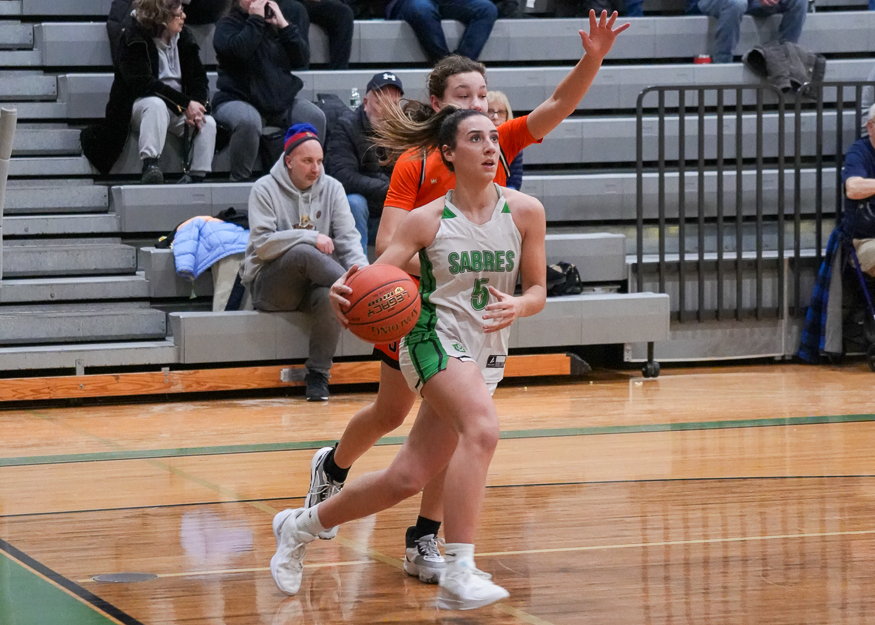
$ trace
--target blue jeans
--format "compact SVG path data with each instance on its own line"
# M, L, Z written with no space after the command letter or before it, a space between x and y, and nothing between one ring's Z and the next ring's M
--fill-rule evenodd
M498 15L497 8L491 0L398 0L390 9L389 19L406 21L411 25L418 40L430 62L434 63L451 54L441 27L441 19L455 20L465 24L466 28L460 40L457 54L476 60L479 56L490 34Z
M360 233L362 248L367 257L367 248L369 241L369 211L366 199L362 196L357 194L349 194L347 197L354 220L356 229Z
M739 42L742 17L746 13L756 17L766 17L777 14L783 15L779 29L780 40L798 43L807 12L808 0L781 0L775 7L764 7L756 0L698 0L698 9L702 14L717 18L716 41L713 59L714 63L728 63L733 61L733 52Z

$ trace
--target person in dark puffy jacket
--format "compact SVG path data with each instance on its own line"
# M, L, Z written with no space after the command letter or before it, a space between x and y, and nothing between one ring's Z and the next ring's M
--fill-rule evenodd
M217 90L213 103L215 120L230 130L230 176L232 181L242 181L250 178L258 156L262 129L266 126L275 126L284 130L294 123L311 123L322 136L325 128L325 114L314 104L297 96L304 85L291 71L309 65L310 52L307 37L308 22L305 7L293 0L235 0L231 12L217 23L213 42L219 64Z
M165 180L157 162L164 149L167 134L194 136L191 146L191 170L182 181L189 182L202 179L211 170L216 134L216 123L209 114L209 81L200 60L199 49L194 37L184 25L186 17L180 0L135 0L133 13L122 30L118 61L104 120L82 131L80 138L84 154L101 173L107 174L121 155L130 129L138 134L139 153L143 163L142 183L159 184Z
M338 121L329 138L325 157L326 171L343 184L365 252L369 243L374 244L391 176L394 165L380 165L385 152L374 144L372 124L382 117L384 105L388 102L398 103L403 94L403 85L394 72L381 72L374 75L367 85L366 94L360 106L343 114Z

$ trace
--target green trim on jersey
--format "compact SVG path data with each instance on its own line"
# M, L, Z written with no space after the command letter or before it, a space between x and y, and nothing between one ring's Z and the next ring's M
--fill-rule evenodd
M511 212L509 208L509 206L506 201L501 212L503 214L510 214Z
M408 336L412 336L417 343L423 335L433 334L437 323L437 313L436 306L430 301L430 297L436 289L436 280L434 276L433 266L426 249L422 248L419 253L419 257L421 269L420 287L421 303L421 310L419 318Z
M448 219L455 218L456 216L449 208L445 206L442 213L441 218L444 219Z

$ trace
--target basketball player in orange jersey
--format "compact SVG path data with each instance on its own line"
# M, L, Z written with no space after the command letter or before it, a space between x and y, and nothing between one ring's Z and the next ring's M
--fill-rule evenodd
M402 339L399 351L401 374L410 393L420 393L423 400L411 431L389 468L357 478L336 495L312 507L283 510L272 521L278 550L271 560L271 575L282 592L293 595L300 589L306 546L328 528L382 511L419 492L434 477L445 472L447 509L446 569L439 580L438 608L461 610L480 608L507 597L509 593L474 565L474 538L485 492L487 472L499 438L499 421L491 395L504 373L495 363L506 360L511 324L518 318L534 315L544 308L546 296L545 215L542 203L530 196L500 186L493 181L500 157L499 132L484 113L447 106L424 124L392 129L400 143L440 149L440 157L456 174L455 189L407 215L372 270L384 265L404 267L415 254L420 258L422 311L413 329ZM332 287L332 307L342 324L349 325L340 311L348 308L351 288L342 284ZM519 275L523 294L512 295ZM353 267L343 275L346 282L358 268Z
M325 447L317 451L311 464L311 482L305 505L310 507L339 492L351 465L382 437L402 424L414 403L416 395L407 387L398 365L397 344L378 346L376 352L382 359L379 390L375 402L359 411L351 420L335 448ZM574 111L592 83L616 36L630 26L628 22L614 29L617 13L608 17L604 11L597 21L595 11L590 11L590 32L579 31L585 54L558 86L552 95L528 115L517 118L498 127L499 161L494 181L503 187L506 181L508 164L526 146L540 141ZM394 169L376 241L377 254L381 254L391 240L399 224L410 211L443 196L455 186L455 176L444 164L438 151L433 151L423 160L422 150L412 149L401 155ZM443 475L438 475L423 491L419 517L415 525L407 529L404 571L424 582L437 583L446 566L437 546L437 535L443 516ZM440 61L428 76L429 113L433 115L447 105L484 112L488 109L485 69L482 64L463 57L451 56ZM414 276L420 275L417 258L404 268ZM335 526L321 533L319 538L332 539L338 530Z

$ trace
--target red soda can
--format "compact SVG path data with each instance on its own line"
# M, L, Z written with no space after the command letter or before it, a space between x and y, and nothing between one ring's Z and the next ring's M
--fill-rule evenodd
M694 64L709 64L712 62L711 55L701 54L694 57Z

